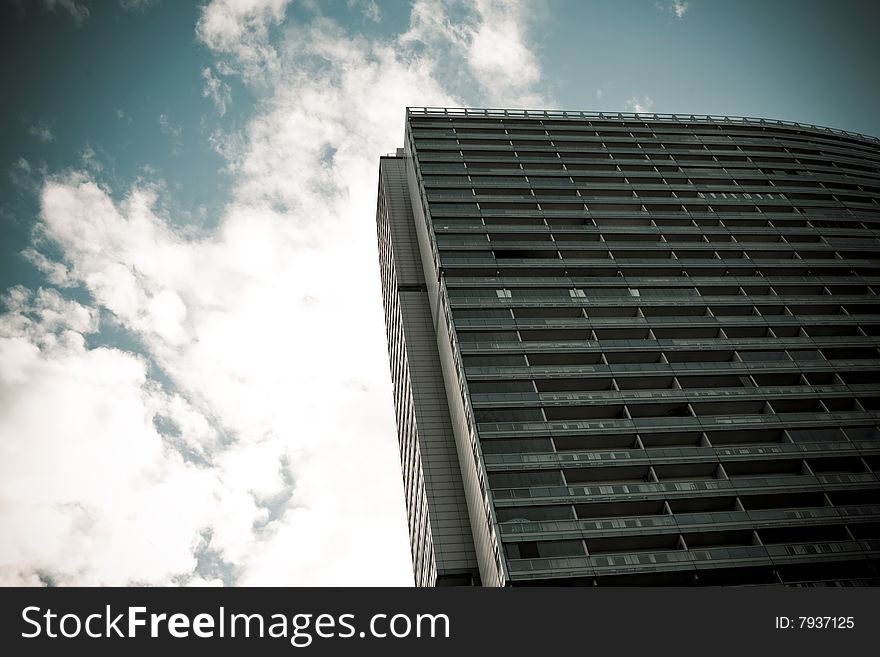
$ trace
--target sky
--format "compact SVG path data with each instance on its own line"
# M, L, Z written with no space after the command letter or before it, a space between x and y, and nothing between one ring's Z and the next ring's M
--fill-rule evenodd
M880 136L880 86L876 82L880 2L757 1L404 0L11 0L0 5L2 100L0 104L0 585L412 585L412 578L381 301L375 227L378 157L403 145L405 106L495 107L717 114L779 118Z

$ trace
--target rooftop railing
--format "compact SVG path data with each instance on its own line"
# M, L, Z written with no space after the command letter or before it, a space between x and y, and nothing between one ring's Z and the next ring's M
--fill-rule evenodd
M596 112L586 111L468 108L406 107L407 116L419 116L453 118L458 117L476 118L480 117L493 118L562 119L584 119L654 121L695 122L757 125L767 127L774 127L778 126L814 130L836 135L860 138L880 143L880 138L870 135L806 123L763 118L720 115L614 112Z

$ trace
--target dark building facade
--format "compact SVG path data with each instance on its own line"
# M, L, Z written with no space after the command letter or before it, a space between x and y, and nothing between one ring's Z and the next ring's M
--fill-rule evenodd
M712 585L721 584L878 585L880 534L880 141L872 137L790 122L725 117L538 111L408 108L403 150L381 159L377 218L383 295L416 585Z

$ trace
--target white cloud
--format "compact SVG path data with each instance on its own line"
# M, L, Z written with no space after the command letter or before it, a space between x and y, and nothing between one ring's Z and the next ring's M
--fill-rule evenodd
M30 164L26 158L20 157L16 162L11 168L11 171L18 171L25 174L30 174L32 169Z
M17 161L10 165L7 171L10 180L14 186L25 192L32 194L38 193L45 170L45 166L36 167L23 157L19 157Z
M64 264L51 259L46 256L34 247L28 247L22 251L22 256L44 274L49 282L53 285L60 287L72 287L74 283L70 276L67 268Z
M268 38L270 28L281 24L290 0L214 0L202 8L196 30L198 38L216 53L232 57L237 62L240 72L251 81L259 80L277 70L277 52Z
M181 450L202 454L209 466L195 471L176 463L174 472L192 491L175 490L180 523L157 533L156 542L183 540L164 531L186 535L194 551L201 530L210 528L212 549L240 569L242 583L355 583L369 581L379 573L390 582L405 583L409 577L400 485L380 312L375 306L379 282L360 273L351 281L339 267L343 261L358 273L375 269L374 254L362 247L372 236L371 211L358 207L357 216L334 217L337 212L350 213L358 200L332 201L323 216L326 230L352 232L301 253L297 247L303 231L299 214L279 214L258 204L233 208L218 235L199 241L185 239L153 212L155 198L148 190L136 189L119 205L83 173L46 183L42 197L44 238L63 248L69 277L85 285L98 304L141 338L154 358L195 404L184 423L170 402L162 404L151 395L142 364L135 378L113 386L124 398L86 396L80 400L80 414L100 416L104 407L119 408L119 426L80 424L62 436L73 444L87 440L92 430L99 444L89 455L110 447L105 428L134 441L161 442L161 437L142 418L155 408L175 418ZM53 367L66 373L98 356L80 344L76 350L49 354ZM108 510L95 520L107 534L134 529ZM34 410L11 399L12 409L4 413L16 427ZM47 381L30 379L26 388L62 401ZM235 441L226 447L204 438L214 424ZM193 572L184 560L161 569L167 579ZM351 544L351 535L386 535L376 546ZM137 357L114 352L106 368L122 367ZM223 518L206 515L203 496L226 496L210 504ZM158 571L139 575L134 568L131 581L160 582ZM44 521L56 527L66 522L64 509ZM309 558L325 557L322 569L307 567ZM158 497L151 513L160 516L165 499ZM37 468L33 461L16 465L22 473ZM133 466L119 467L122 476L136 476ZM352 317L358 317L357 339L352 338ZM66 562L62 559L54 577L61 578ZM356 184L359 195L374 186ZM298 302L309 293L317 302ZM138 426L123 424L132 415Z
M163 393L147 380L143 359L114 349L87 349L83 336L97 329L97 310L64 299L54 290L40 290L36 294L14 287L5 297L8 312L0 316L0 454L0 520L5 538L0 544L0 582L4 585L51 583L88 585L163 584L188 581L195 569L195 548L199 534L192 528L224 522L216 505L230 494L216 474L184 462L179 453L166 447L152 422L161 415L185 419L188 408L183 400Z
M595 90L595 94L596 98L601 100L604 96L604 91L602 88L598 88Z
M202 92L202 96L211 99L219 115L223 116L231 103L231 90L228 84L219 78L214 76L210 67L207 67L202 70L202 77L205 81L205 85Z
M81 165L87 170L97 174L101 173L105 169L101 159L109 159L105 152L99 152L90 144L87 142L80 153Z
M377 23L381 21L381 11L375 0L347 0L347 5L349 9L360 8L361 12L367 19Z
M442 49L444 68L450 65L449 59L463 53L468 72L474 77L487 104L502 107L545 107L550 103L535 89L541 78L540 63L527 42L529 19L534 17L534 3L526 1L476 0L472 3L459 0L416 0L413 5L410 29L400 38L403 45L418 42Z
M672 0L672 3L668 2L662 3L658 1L654 5L656 9L663 11L668 11L676 15L677 19L682 19L690 7L690 3L685 0Z
M672 10L679 19L683 18L684 15L690 6L689 3L683 0L673 0L672 6Z
M412 580L380 292L374 217L378 157L401 144L406 105L461 105L464 101L440 84L435 73L457 43L459 27L449 26L453 38L416 47L412 29L406 40L371 40L347 33L328 18L273 33L288 3L218 0L202 9L197 34L221 60L211 68L224 76L235 72L265 92L244 131L213 136L232 178L231 198L214 232L193 237L157 206L157 188L138 182L129 189L107 189L91 173L75 172L46 180L41 192L41 222L28 257L59 283L83 286L93 302L58 314L80 318L66 329L36 309L58 303L22 296L4 320L8 350L0 355L17 394L3 397L4 433L41 446L3 455L21 493L6 492L22 507L0 505L0 527L11 527L18 543L0 556L5 582L121 583L252 584L406 584ZM500 39L487 15L511 25L501 5L482 2L480 15L461 29L470 48L465 61L486 93L536 95L537 68L521 83L508 78L492 88L491 70L500 78L511 73L478 42ZM145 356L89 345L84 336L99 313L143 346ZM511 51L524 62L537 62L516 37ZM158 366L175 390L163 389L149 373ZM118 549L110 554L113 538L122 532Z
M69 15L78 26L82 24L89 18L90 13L87 7L72 0L42 0L43 7L51 11L58 10Z
M647 96L640 99L634 96L626 101L626 108L632 112L639 113L651 113L654 103L653 99Z
M55 137L48 124L44 121L39 121L29 127L28 132L31 135L46 143L54 141Z
M160 2L160 0L118 0L121 8L128 11L139 12L143 12Z

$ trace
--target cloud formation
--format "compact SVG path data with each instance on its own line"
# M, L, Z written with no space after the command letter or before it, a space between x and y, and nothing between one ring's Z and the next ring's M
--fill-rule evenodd
M89 10L85 5L75 2L75 0L42 0L43 7L50 11L58 11L67 15L78 25L82 25L90 16Z
M417 3L405 36L368 40L319 15L303 25L282 25L287 1L217 0L203 8L196 33L218 58L211 70L236 75L263 94L243 131L214 137L232 180L231 200L211 233L183 227L157 203L159 189L140 181L127 189L108 189L97 172L75 171L46 180L41 191L41 219L28 256L56 286L73 285L87 292L89 301L68 301L56 290L14 290L1 324L4 396L0 443L12 443L1 465L13 478L0 495L17 503L0 505L0 526L12 528L17 540L0 553L0 581L7 583L407 584L411 576L380 293L374 219L378 156L401 145L406 105L459 105L484 98L535 94L540 75L536 58L524 49L521 6L486 2L440 39L426 31L428 3ZM477 95L465 99L445 86L436 73L463 41L469 45L462 60ZM510 51L526 66L522 80L490 51L504 25L512 27ZM103 327L111 328L140 349L98 346Z
M28 128L28 134L36 138L45 143L51 142L55 140L55 136L47 122L43 121L39 121Z
M375 0L347 0L348 9L359 8L364 17L373 22L377 23L381 21L381 11Z
M289 0L214 0L203 7L196 28L196 34L201 41L217 54L229 56L236 62L238 70L249 80L253 82L275 73L278 67L278 54L270 38L270 29L279 26L284 19Z
M99 585L185 583L196 579L195 545L189 527L225 523L222 515L213 510L225 494L218 476L188 465L176 450L168 450L151 422L162 413L186 424L189 410L182 398L165 395L148 380L143 358L114 349L86 347L86 336L98 330L97 310L63 299L57 291L40 289L36 294L14 287L3 300L9 310L0 317L0 414L0 515L5 537L0 543L0 581L5 585L54 584Z
M645 96L640 99L635 96L633 96L625 102L626 107L629 111L637 113L651 113L653 110L653 106L654 102L652 98Z
M225 114L232 101L230 86L218 77L214 77L211 67L207 67L202 70L202 77L205 82L202 93L203 97L211 99L217 112L221 117Z
M478 0L467 2L460 0L416 0L413 6L410 29L400 38L402 44L420 43L446 54L442 64L448 68L450 57L463 56L467 73L475 79L485 104L498 107L528 107L539 108L547 105L547 99L536 90L541 74L539 61L528 41L529 18L533 15L534 3L526 1Z

